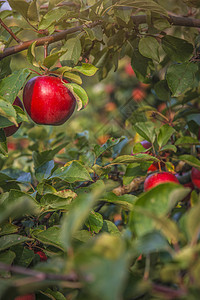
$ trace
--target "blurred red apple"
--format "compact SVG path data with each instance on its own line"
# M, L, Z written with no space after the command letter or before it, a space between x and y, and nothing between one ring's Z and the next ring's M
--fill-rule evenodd
M152 188L158 185L163 183L170 182L179 183L179 182L175 175L171 173L167 172L162 172L158 173L155 173L151 174L145 179L144 186L144 191L150 190Z
M35 300L36 298L35 299L35 294L27 294L25 295L19 296L14 299L15 300Z
M125 70L126 74L128 74L130 76L134 76L135 78L135 73L131 65L131 63L129 63L125 66Z
M36 251L35 254L38 254L40 257L40 261L46 261L47 259L47 257L43 251Z
M200 189L200 170L196 168L193 167L191 171L191 179L193 184L199 189Z
M133 88L132 94L133 100L137 102L141 102L146 96L146 92L140 88L135 88L134 90Z

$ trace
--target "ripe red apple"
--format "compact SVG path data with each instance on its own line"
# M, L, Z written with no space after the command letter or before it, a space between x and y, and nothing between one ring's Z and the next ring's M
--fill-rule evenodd
M16 125L12 125L4 128L4 130L6 137L8 137L12 135L20 128L21 124L20 122L18 125L18 128ZM24 110L23 105L19 97L17 96L14 101L13 104L14 105L18 106Z
M50 76L44 75L46 76L41 76L35 77L29 80L26 84L24 88L23 95L23 100L24 106L28 114L33 121L38 124L49 125L61 125L67 121L74 111L76 104L75 98L59 77ZM64 82L68 83L65 79Z
M159 166L157 162L153 162L148 169L147 172L153 172L158 170L159 168Z
M36 298L35 299L35 294L27 294L25 295L19 296L14 299L15 300L35 300Z
M152 145L149 141L145 140L144 140L140 142L142 146L146 149L150 149L148 148L152 147Z
M40 257L40 261L46 261L47 259L47 257L43 251L38 251L34 253L38 254Z
M179 182L175 175L171 173L167 172L162 172L158 173L155 173L151 174L145 179L144 186L144 191L146 191L162 183L170 182L179 183Z
M134 71L131 65L131 63L129 63L125 66L125 70L126 74L128 74L130 76L134 76L135 77L136 76Z
M200 170L196 168L193 167L191 171L191 178L192 182L196 187L200 189Z
M132 94L133 100L137 102L141 102L146 96L146 92L140 88L135 88L134 90L133 88Z

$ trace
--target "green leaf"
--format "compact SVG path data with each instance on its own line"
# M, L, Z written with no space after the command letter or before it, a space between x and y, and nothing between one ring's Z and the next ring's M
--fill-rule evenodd
M72 199L73 198L69 195L64 198L55 194L47 193L41 198L40 203L41 207L45 210L58 210L62 209L67 210L70 208L70 203Z
M82 80L80 76L71 72L64 72L63 74L65 78L69 79L73 82L79 85L83 84L82 83ZM71 89L72 91L74 90L72 89Z
M25 214L29 214L33 215L37 214L38 211L35 200L29 194L19 191L15 190L11 190L8 194L8 192L1 194L0 199L0 223L2 223L8 219L9 218L14 218L22 216Z
M159 231L154 231L149 233L148 233L140 237L139 238L134 244L134 248L137 252L139 254L145 254L145 255L150 253L159 251L164 250L166 251L170 246L168 242Z
M153 220L155 228L161 231L166 237L169 240L173 243L178 243L180 234L179 231L178 227L175 221L174 221L170 219L165 216L156 216L155 214L148 211L148 212L144 210L140 210L142 214L143 214L147 217Z
M12 15L12 11L10 10L1 10L0 13L0 17L2 20Z
M194 156L185 154L186 155L180 155L178 158L178 159L183 161L188 164L194 167L200 168L200 160L195 157Z
M6 180L14 180L20 183L30 183L31 181L31 174L29 172L25 172L19 169L15 169L7 168L8 169L3 169L0 173L1 175L5 174L5 175L9 176L9 179Z
M7 251L6 251L0 254L0 262L10 265L12 264L16 256L14 252L10 250L9 250Z
M35 256L35 254L33 250L23 247L22 250L23 251L19 254L21 254L19 259L17 259L18 264L23 267L27 268L33 260Z
M149 65L151 61L150 59L142 55L137 48L133 47L133 50L131 58L131 64L133 69L136 73L137 76L143 80L146 78L147 74L149 71Z
M38 167L39 168L36 168L35 173L36 179L39 181L43 181L41 180L46 179L51 175L52 169L53 169L55 165L53 160L52 160L48 162L46 162Z
M53 174L48 178L51 179L58 178L68 182L71 183L79 181L92 181L92 179L86 168L80 162L76 161L72 161L69 166L62 167L53 172Z
M76 65L78 62L81 55L82 48L81 46L80 37L78 36L75 38L68 39L64 45L61 50L66 51L68 51L60 57L61 64L63 65L67 64L68 66L68 62L71 62Z
M152 162L150 162L144 169L142 168L140 163L132 163L127 166L126 171L123 177L123 183L124 185L128 185L133 179L139 176L145 176L147 172L148 167L150 166Z
M76 66L71 70L79 72L84 75L88 76L92 76L95 75L96 71L97 73L98 67L97 69L94 65L87 63L82 63L82 65L80 66Z
M15 234L10 234L12 235L8 235L0 237L0 251L6 250L7 249L11 247L25 242L32 241L32 239L26 237L21 235Z
M16 11L20 14L26 19L27 17L27 13L29 6L29 4L24 0L8 0L8 2L11 8Z
M1 223L0 230L0 236L1 236L14 233L18 232L19 229L20 228L15 225L11 223L3 223L2 225Z
M1 80L0 85L0 96L2 96L2 98L8 101L9 101L12 105L14 101L20 90L23 86L25 82L31 71L27 69L21 69L16 71L15 71L10 75Z
M108 192L110 193L106 193L102 200L106 202L115 204L120 206L124 209L127 210L131 210L133 209L133 205L135 202L137 198L136 196L132 195L125 194L125 195L118 196L112 192Z
M103 219L102 215L97 212L91 211L88 218L85 223L85 224L89 229L91 232L100 233L98 232L102 229L103 223Z
M51 67L55 64L63 53L63 51L59 51L54 53L53 53L49 55L44 59L43 64L43 65L49 69Z
M80 86L74 83L69 83L71 84L65 83L63 82L66 87L68 88L75 98L78 106L77 111L79 111L87 106L88 102L89 101L88 96L85 90Z
M116 236L120 236L121 234L119 230L116 225L112 222L108 220L104 220L103 225L101 232L106 232L112 235Z
M200 220L199 216L200 212L200 203L198 203L191 208L190 209L187 214L186 221L186 228L188 236L190 240L191 241L196 242L198 239L200 231Z
M66 15L67 10L64 8L58 8L53 10L52 10L46 13L41 20L38 27L38 30L42 30L47 29L52 25L56 23Z
M46 162L51 161L57 153L67 145L68 145L69 142L66 141L66 142L58 146L51 150L47 150L42 152L39 152L33 151L33 159L35 167L36 168L37 168L42 165ZM41 135L41 131L39 131L40 136ZM45 136L44 138L46 138L46 134L44 132Z
M96 157L97 158L101 155L106 151L112 148L117 145L122 141L124 140L124 137L122 137L117 139L113 138L109 138L104 144L100 146L101 145L95 145L94 150Z
M0 129L0 153L4 155L7 155L8 150L7 145L7 143L5 133L3 129Z
M160 220L169 213L171 209L175 206L177 202L181 200L188 194L190 190L178 184L167 182L169 183L163 183L156 186L150 190L144 193L136 200L133 211L131 213L129 224L132 230L139 236L143 236L143 235L152 231L156 229L155 221L160 221L155 218L160 218Z
M137 133L141 136L146 140L152 143L154 142L156 136L155 133L155 127L154 123L150 122L137 122L139 123L135 123L133 126Z
M151 37L146 37L141 39L140 38L139 46L139 50L142 55L146 57L156 61L157 62L161 61L160 60L159 53L159 44L157 40L155 38Z
M157 141L160 148L161 148L165 145L166 145L171 136L174 134L175 130L175 129L167 124L166 124L162 126L161 127L158 134Z
M149 11L157 13L163 15L168 16L167 12L162 6L155 2L151 0L145 0L147 1L139 0L133 0L135 1L129 0L123 0L122 2L121 0L119 6L127 6L140 9L141 10L145 11ZM118 6L117 4L116 6Z
M152 21L154 28L159 29L157 30L162 31L166 29L171 27L171 25L165 17L164 19L161 15L157 14L156 15L152 15Z
M193 53L193 45L188 42L188 41L175 37L176 36L165 35L162 39L162 45L163 49L170 58L172 61L179 62L184 62L190 59Z
M125 283L127 278L127 269L128 265L129 257L128 253L124 251L125 246L123 242L120 238L120 236L114 236L106 233L102 233L96 240L96 243L93 247L93 253L88 252L88 248L86 253L82 254L82 257L79 256L76 263L79 270L82 278L93 278L85 284L89 293L89 299L93 299L116 300L122 299L123 292Z
M115 8L114 11L115 17L118 17L119 18L127 24L130 20L131 15L132 13L132 9L127 9L127 8L125 9L121 8L119 9Z
M93 29L92 27L92 31L96 40L101 41L103 40L103 30L101 25L99 25L95 26Z
M11 265L13 262L16 256L16 255L13 251L9 250L7 251L6 251L0 254L0 262L2 262L4 264ZM11 272L7 271L0 270L1 279L2 277L5 278L6 278L10 277L10 273Z
M167 71L166 76L167 82L170 89L171 90L174 97L177 97L182 94L188 89L192 89L194 85L196 72L198 71L198 65L191 62L185 62L187 63L179 64L175 64L170 66Z
M36 239L42 243L46 245L50 245L55 247L61 250L64 250L62 244L62 243L60 240L60 234L61 230L60 227L54 226L52 227L51 227L46 230L44 230L36 229L31 232L31 236Z
M176 153L177 151L177 149L175 145L168 144L164 146L160 149L160 153L162 151L172 151Z
M159 98L160 99L165 101L169 101L170 99L170 91L166 80L161 80L159 81L155 84L154 89L156 93Z
M33 25L37 25L37 24L39 20L39 16L37 8L37 0L33 0L30 4L27 11L27 17L29 20Z
M53 0L49 1L48 11L49 10L50 11L51 10L57 5L62 2L64 1L62 0Z
M66 297L58 291L54 291L49 288L48 289L44 291L40 291L40 293L46 296L51 299L56 300L66 300Z
M180 137L175 143L176 146L187 145L200 145L200 141L198 139L188 136L182 136L184 137Z
M11 59L11 57L6 57L0 61L0 80L7 76L11 73L10 63Z
M33 65L37 67L39 67L39 65L37 61L36 60L35 48L37 41L34 42L28 47L27 56L28 61Z
M142 153L138 153L140 154L135 154L134 156L130 155L122 155L118 157L111 162L111 164L128 164L136 162L140 162L149 161L153 162L156 161L160 161L157 158L148 154Z
M87 34L90 40L92 41L97 40L101 41L103 38L103 34L102 27L99 25L98 25L93 28L84 28L84 30Z
M0 116L2 116L6 118L16 125L17 127L18 125L15 119L16 119L16 112L12 104L11 103L0 98Z
M63 245L66 250L71 246L71 241L73 236L82 226L89 215L91 210L94 205L98 200L102 192L102 188L100 188L90 193L85 194L81 194L74 200L70 209L68 213L64 216L62 220L61 235L60 237Z

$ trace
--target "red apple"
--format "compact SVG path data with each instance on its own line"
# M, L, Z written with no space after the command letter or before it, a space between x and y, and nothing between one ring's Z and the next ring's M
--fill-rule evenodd
M144 140L140 142L142 146L146 149L150 149L148 148L152 147L152 145L149 141L145 140Z
M125 70L126 74L128 74L130 76L134 76L135 78L135 73L131 65L131 63L129 63L125 66Z
M15 300L35 300L36 298L35 299L35 294L27 294L25 295L19 296L14 299Z
M147 172L153 172L158 170L159 168L159 166L157 162L153 162L148 169Z
M191 171L191 178L192 182L196 187L200 189L200 170L196 168L193 167Z
M58 77L50 76L44 75L46 76L41 76L35 77L29 80L26 84L24 88L23 95L23 100L24 106L28 114L33 121L38 124L49 125L61 125L67 121L74 111L76 105L76 101L74 96L64 84L62 80ZM68 81L64 80L66 83Z
M179 182L175 175L171 173L167 172L162 172L158 173L155 173L151 174L145 179L144 186L144 191L146 191L162 183L170 182L179 183Z
M18 125L18 128L16 125L12 125L4 128L4 130L6 137L8 137L12 135L20 128L21 124L20 122ZM19 97L17 96L14 101L13 104L14 105L18 106L24 110L23 105Z
M146 92L140 88L135 88L134 90L133 88L132 94L133 100L136 102L141 102L146 96Z
M38 251L34 253L38 254L40 257L40 261L46 261L47 259L47 257L43 251Z

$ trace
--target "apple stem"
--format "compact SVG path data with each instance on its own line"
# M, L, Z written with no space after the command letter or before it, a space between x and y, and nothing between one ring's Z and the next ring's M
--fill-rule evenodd
M162 172L161 165L160 161L158 162L159 172Z
M48 55L48 43L47 41L44 45L44 60Z

